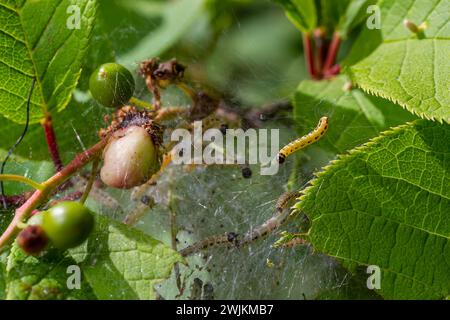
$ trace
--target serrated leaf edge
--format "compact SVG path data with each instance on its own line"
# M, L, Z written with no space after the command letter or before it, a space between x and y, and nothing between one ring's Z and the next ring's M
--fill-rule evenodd
M312 189L316 187L323 175L325 175L337 165L341 163L346 161L355 155L377 144L381 140L391 135L396 133L405 128L409 128L419 123L424 120L416 120L411 122L410 122L394 127L382 132L377 136L373 138L365 143L350 150L346 153L338 155L336 159L331 160L326 166L322 167L322 169L313 173L314 178L309 181L309 185L305 188L300 191L301 195L296 199L298 201L294 206L295 209L302 210L302 203L310 193Z

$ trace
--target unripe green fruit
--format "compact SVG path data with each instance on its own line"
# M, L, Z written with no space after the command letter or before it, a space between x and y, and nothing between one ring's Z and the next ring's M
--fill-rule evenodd
M63 250L75 247L81 244L87 239L93 228L94 224L94 218L92 212L79 202L71 201L63 201L43 212L42 223L42 227L50 240L55 247Z
M100 173L102 181L107 185L115 188L126 189L140 185L144 183L155 173L159 170L160 166L158 156L158 151L150 136L145 129L139 126L132 126L127 128L116 131L114 135L105 150L103 157L104 163Z
M133 77L129 70L122 66L116 63L106 63L97 68L92 74L89 81L89 88L91 93L95 100L96 100L104 106L114 108L122 106L128 102L134 93L135 86L135 82Z
M43 220L43 216L44 216L42 211L38 213L33 215L28 219L27 224L30 225L37 225L42 226Z

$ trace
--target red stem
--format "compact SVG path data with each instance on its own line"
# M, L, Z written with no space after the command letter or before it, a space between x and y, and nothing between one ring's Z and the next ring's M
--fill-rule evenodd
M339 64L335 64L324 72L323 76L325 79L329 79L339 74L340 72L340 66Z
M315 67L314 56L312 44L311 37L309 33L304 33L303 36L303 42L304 52L306 64L308 68L308 71L310 75L313 79L317 79L317 73Z
M318 28L314 30L314 38L316 50L316 54L315 58L317 74L318 77L322 77L323 73L323 67L325 56L326 49L326 45L325 32L323 28Z
M61 171L63 167L63 164L60 157L55 133L53 128L51 115L50 114L46 114L45 118L43 119L41 123L44 129L46 141L48 146L48 149L57 172Z
M328 52L323 69L324 73L327 73L330 68L335 64L336 57L340 47L341 39L340 35L338 32L334 32L328 51Z

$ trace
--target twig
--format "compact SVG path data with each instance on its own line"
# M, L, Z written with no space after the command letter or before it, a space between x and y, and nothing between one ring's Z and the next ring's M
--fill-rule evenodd
M94 159L92 166L91 174L87 184L83 193L81 197L80 202L84 204L91 190L97 176L98 169L99 163L100 161L98 157Z
M183 82L180 81L175 84L195 103L196 102L198 98L197 96L197 92L192 88L190 86Z
M155 106L150 103L147 102L139 99L135 97L131 97L129 103L133 104L133 105L144 108L150 110L154 110L155 108Z
M45 187L41 190L37 190L21 207L17 209L14 217L12 221L0 238L0 249L4 247L18 231L18 224L26 220L34 209L43 203L52 192L79 170L99 155L107 144L109 137L107 137L98 142L98 143L89 149L75 157L73 161L42 184Z
M48 113L47 112L44 118L41 122L41 124L43 127L45 134L46 141L48 146L48 149L56 170L58 172L62 170L63 166L59 153L58 148L56 137L53 127L52 122L52 118L50 114Z
M0 181L14 181L23 183L28 185L38 190L41 190L45 187L43 185L36 182L30 179L23 176L10 174L0 174Z

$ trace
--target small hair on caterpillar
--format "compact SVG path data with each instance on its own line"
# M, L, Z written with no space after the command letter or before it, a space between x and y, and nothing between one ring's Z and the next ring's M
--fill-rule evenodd
M296 192L286 192L281 195L278 199L276 203L276 210L280 212L286 208L288 206L289 202L296 198L300 196L300 192L294 191Z
M285 146L279 151L278 156L278 161L280 164L284 163L287 157L293 153L317 141L324 135L328 128L328 117L321 117L316 128L312 131L306 135L299 138L291 142Z

